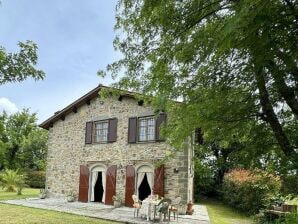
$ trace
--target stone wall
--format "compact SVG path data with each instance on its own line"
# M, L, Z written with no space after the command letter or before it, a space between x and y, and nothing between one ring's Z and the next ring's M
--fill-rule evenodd
M49 129L48 154L48 161L46 181L46 186L50 196L60 197L65 195L70 191L74 191L78 194L79 186L79 179L80 165L85 165L90 166L97 162L101 162L107 166L113 165L117 165L117 184L116 182L117 193L124 195L125 187L125 172L126 165L137 165L143 162L153 163L162 159L173 151L165 142L149 143L140 143L130 144L127 142L128 136L128 117L154 115L153 111L150 107L138 105L136 100L131 98L125 97L120 101L111 98L102 100L99 97L91 100L90 106L86 104L77 109L77 113L72 113L66 116L64 121L60 120L54 123L53 127ZM177 195L182 196L183 201L186 202L190 196L188 191L189 187L189 169L190 165L189 154L189 149L187 148L182 152L178 152L174 158L165 163L165 197L173 197ZM113 143L85 145L85 126L87 121L93 121L105 119L114 117L118 118L117 137L117 141ZM178 168L179 172L175 173L173 168Z

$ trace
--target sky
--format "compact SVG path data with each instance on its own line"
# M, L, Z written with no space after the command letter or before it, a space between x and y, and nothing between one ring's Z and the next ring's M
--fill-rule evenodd
M0 111L5 110L10 114L21 110L24 108L29 108L31 112L37 112L38 124L51 116L57 111L62 109L95 87L99 84L110 85L113 81L110 77L102 78L98 77L96 73L100 69L104 69L106 65L120 58L120 53L113 50L113 40L116 34L114 32L116 0L48 0L44 1L38 0L1 0L0 11L0 45L10 52L16 52L18 49L17 43L20 41L33 40L38 46L38 68L44 71L46 75L45 79L41 81L36 81L29 79L20 83L13 83L5 84L0 86Z

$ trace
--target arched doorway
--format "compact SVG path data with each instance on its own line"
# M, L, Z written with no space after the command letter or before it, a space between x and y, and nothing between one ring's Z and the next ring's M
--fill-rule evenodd
M152 193L153 189L153 178L154 170L152 165L150 164L144 164L137 167L137 172L136 185L137 193L139 200L143 200L148 197Z
M96 164L91 167L90 168L90 173L89 196L89 201L94 202L105 202L106 184L106 166L102 164Z

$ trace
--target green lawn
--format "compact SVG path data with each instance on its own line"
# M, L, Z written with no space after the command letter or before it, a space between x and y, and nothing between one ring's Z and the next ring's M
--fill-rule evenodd
M40 190L38 189L27 188L23 189L22 195L17 195L16 192L7 192L0 188L0 201L3 200L16 199L20 199L34 197L38 197Z
M206 205L208 212L210 218L211 224L249 224L253 223L252 218L248 217L243 214L238 212L231 208L221 202L214 199L204 199L199 202L199 204L201 204Z
M93 218L89 218L82 216L75 215L59 212L45 210L13 205L3 204L2 205L0 201L0 223L11 224L37 224L41 223L52 224L62 224L66 223L77 224L103 224L116 223L114 222L101 220ZM0 200L17 199L35 197L37 197L39 193L39 189L32 189L28 188L24 190L22 195L18 195L14 192L5 192L0 187Z
M112 223L114 222L99 220L100 219L89 218L82 216L75 215L64 213L52 211L45 210L12 205L0 204L0 223L11 224L37 224L41 223L50 224L60 224L64 223L79 224L105 224Z

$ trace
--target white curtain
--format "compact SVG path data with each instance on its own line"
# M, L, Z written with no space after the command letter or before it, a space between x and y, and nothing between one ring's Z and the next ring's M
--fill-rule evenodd
M98 172L92 172L92 180L91 184L92 188L91 189L91 201L94 201L94 193L95 193L94 189L98 176Z
M140 173L138 173L137 187L137 190L139 188L144 178L146 173L144 172Z
M150 186L151 192L153 195L153 173L152 172L148 172L146 173L149 186Z
M106 172L102 172L102 181L103 191L102 202L105 203L106 188Z

